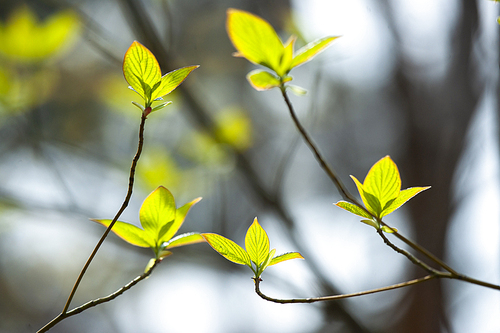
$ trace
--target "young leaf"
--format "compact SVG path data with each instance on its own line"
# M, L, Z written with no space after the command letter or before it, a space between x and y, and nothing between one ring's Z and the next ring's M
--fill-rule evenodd
M374 164L369 171L363 184L364 191L374 196L380 203L381 210L385 208L386 204L398 197L401 187L401 181L399 172L396 165L388 155Z
M275 257L269 262L268 266L274 265L282 262L285 261L293 259L304 259L302 255L300 253L296 252L288 252Z
M152 95L151 99L154 100L160 97L167 95L180 85L192 71L199 67L199 65L192 65L194 66L189 66L174 70L166 74L161 78L161 82L159 87Z
M284 50L284 46L273 27L265 20L255 15L245 11L231 8L227 10L227 17L226 28L230 39L237 51L236 56L244 57L251 62L257 64L265 66L275 71L279 68L280 61L283 55Z
M257 273L256 278L259 278L262 273L269 265L276 252L276 249L272 249L268 254L266 257L266 259L261 263L263 264L259 265Z
M376 198L372 195L370 195L366 192L365 192L363 184L360 183L357 178L351 175L350 177L352 178L356 185L359 193L364 204L368 211L370 211L372 214L377 215L380 210L380 204Z
M155 57L148 49L138 42L134 41L125 54L123 62L123 72L126 80L133 89L145 100L147 105L152 101L151 94L151 90L154 85L160 81L161 75L160 67Z
M284 47L283 54L283 55L280 60L279 66L276 70L277 76L282 77L289 72L292 68L291 66L293 58L293 49L295 44L296 38L296 37L292 35L286 43Z
M256 90L261 91L268 90L280 86L281 82L279 78L272 74L266 71L262 70L254 70L247 74L247 79L249 82Z
M150 194L144 201L141 207L139 216L141 224L143 227L145 232L150 234L155 240L159 240L158 236L163 226L175 219L176 215L176 209L174 197L169 190L162 186L160 186ZM165 234L165 230L162 232Z
M428 187L414 187L406 189L401 191L398 197L393 201L392 201L390 205L382 211L381 216L385 216L391 213L400 207L410 199L419 193L430 188L430 186L426 186Z
M259 267L266 259L269 253L269 240L267 234L263 228L259 225L257 218L255 218L252 224L249 228L246 234L245 240L245 244L246 250L252 261Z
M182 246L198 243L206 241L205 240L200 233L185 233L172 238L168 243L168 244L165 248L165 249L169 249Z
M112 231L118 236L129 243L141 247L155 247L155 242L153 238L143 230L134 225L124 222L118 221L113 225ZM108 228L112 220L107 219L90 219L93 221L101 224Z
M212 248L227 259L235 263L250 266L248 267L252 268L250 258L246 251L242 247L230 240L224 237L217 234L211 233L203 233L202 236Z
M372 216L370 215L365 211L356 205L349 202L344 201L340 201L335 204L335 205L354 214L371 220Z
M331 36L329 37L325 37L309 43L297 51L295 57L294 57L290 67L292 68L297 67L309 61L318 54L330 46L332 42L341 36Z
M159 239L159 243L170 241L170 240L177 232L182 225L188 212L192 206L198 202L203 198L199 197L184 205L176 210L175 217L175 219L169 230Z

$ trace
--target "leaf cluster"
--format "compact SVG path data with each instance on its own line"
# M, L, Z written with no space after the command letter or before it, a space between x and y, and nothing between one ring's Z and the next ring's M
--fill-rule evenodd
M386 232L393 232L393 229L380 225L380 220L400 207L410 199L419 193L431 187L412 187L401 191L401 180L398 168L389 156L385 156L373 165L365 178L363 184L355 177L350 175L356 185L362 200L366 208L366 210L350 202L344 201L340 201L336 203L337 206L359 216L365 218L360 221Z
M255 15L248 12L231 8L227 10L227 17L226 28L230 39L237 51L233 55L239 57L243 57L255 64L265 66L273 72L262 70L254 70L247 75L247 79L256 90L267 90L276 87L285 88L284 84L294 79L288 75L291 70L309 61L319 53L328 47L338 36L330 36L319 39L308 44L294 52L294 46L296 37L292 35L284 44L274 29L267 21ZM301 94L306 93L302 88L290 85L286 86L296 93Z
M181 246L202 242L204 241L203 237L198 233L185 233L174 237L184 221L188 212L192 206L201 200L201 198L197 198L177 209L174 198L170 191L162 186L158 186L144 201L140 209L139 218L143 229L126 222L117 221L111 230L121 238L129 243L140 247L151 248L155 254L155 259L161 259L171 254L170 249ZM112 220L106 219L92 219L97 222L107 227L111 224Z
M144 106L135 102L132 103L144 112L146 116L150 113L158 110L170 104L172 102L164 102L152 108L153 101L163 101L163 96L167 95L180 85L193 70L199 67L199 65L188 66L172 71L161 76L161 70L157 60L150 50L135 40L125 54L123 62L123 73L127 82L130 84L129 88L141 96L144 101Z
M202 236L213 249L230 261L239 264L248 266L254 273L256 279L258 279L265 269L269 266L271 266L287 260L299 258L303 259L302 255L297 252L290 252L275 256L276 249L270 250L270 244L268 236L264 229L259 224L256 217L247 231L245 239L245 246L246 250L231 240L214 233L203 233Z

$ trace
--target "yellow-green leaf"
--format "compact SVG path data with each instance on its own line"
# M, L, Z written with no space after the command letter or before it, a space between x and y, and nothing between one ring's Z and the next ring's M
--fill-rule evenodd
M288 252L275 257L271 260L268 266L274 265L282 262L285 261L293 259L304 259L302 255L300 253L296 252Z
M335 205L354 214L371 220L372 216L367 213L367 212L356 205L349 202L344 201L340 201L335 204Z
M268 90L277 87L281 85L280 79L274 75L266 71L262 70L254 70L247 74L247 79L249 82L256 90L261 91Z
M144 201L141 207L139 215L141 224L146 232L155 239L155 243L158 242L161 236L159 234L162 228L169 223L174 221L176 216L176 209L174 197L169 190L162 186L160 186L150 194ZM165 229L163 233L167 232Z
M166 245L165 249L169 249L182 246L198 243L206 241L205 240L200 233L195 233L191 232L193 233L185 233L177 236L173 238L169 241L167 247Z
M275 71L279 70L279 66L284 50L284 46L273 27L265 20L255 15L248 12L231 8L227 10L227 17L226 28L230 39L237 51L236 56L244 57L251 62L257 64L265 66Z
M293 52L294 44L295 46L296 37L292 35L286 43L284 47L283 55L280 60L279 66L276 71L277 75L281 77L288 73L292 68Z
M399 193L399 195L387 208L382 211L381 216L382 217L387 215L391 213L400 207L410 199L419 193L430 188L430 186L426 187L414 187L403 190Z
M309 43L297 51L295 55L291 64L290 69L301 65L309 61L318 54L330 46L332 42L341 36L331 36L329 37L325 37Z
M369 211L373 214L377 215L380 210L380 205L379 203L374 196L367 193L364 189L363 184L361 184L357 178L351 175L350 177L352 178L356 185L361 198L367 209Z
M217 234L211 233L203 233L202 236L212 248L228 260L238 264L246 265L252 268L250 258L247 252L240 246L231 240Z
M364 191L374 196L380 202L380 212L385 209L388 203L398 197L401 187L401 181L398 169L396 165L388 155L374 164L369 171L363 184Z
M249 228L246 234L245 240L245 244L246 250L252 261L259 267L266 259L269 253L269 240L267 234L263 228L259 225L257 218L255 218L252 224Z
M159 239L159 243L170 241L170 240L177 232L182 225L185 219L187 214L191 207L202 199L203 198L199 197L184 205L177 209L175 215L175 219L173 223L167 232Z
M141 247L155 247L155 240L147 233L143 230L134 225L125 222L117 221L111 230L118 236L129 243ZM91 219L94 221L108 227L112 221L108 219Z
M159 83L161 79L161 72L160 67L154 55L144 46L135 40L125 54L123 64L123 72L126 80L133 89L135 91L146 101L146 106L151 106L149 105L153 99L151 97L153 89L156 91L159 87Z
M258 278L269 265L274 256L275 252L276 254L276 249L272 249L268 254L266 257L266 258L258 268L257 271L256 278Z
M161 82L159 88L152 93L151 99L154 100L160 97L167 95L180 85L193 70L199 67L199 65L192 65L194 66L189 66L174 70L166 74L161 78Z

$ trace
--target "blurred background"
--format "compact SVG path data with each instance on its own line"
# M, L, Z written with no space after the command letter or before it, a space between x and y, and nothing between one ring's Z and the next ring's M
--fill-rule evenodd
M362 180L374 162L389 154L399 167L404 187L433 186L387 218L387 222L464 274L500 285L498 141L499 5L487 0L350 0L271 1L179 0L66 0L0 1L0 8L0 332L35 332L60 312L82 266L105 229L88 218L112 218L125 197L131 160L136 150L140 111L130 103L140 99L128 88L121 71L123 55L134 39L140 41L156 55L164 73L185 65L202 65L168 98L173 104L147 118L144 153L139 163L133 197L121 220L139 225L138 212L144 198L160 184L170 188L179 206L201 195L204 199L193 208L180 231L217 232L243 245L245 232L256 215L278 253L300 251L307 260L293 260L267 269L260 288L271 297L307 297L362 291L422 276L426 273L387 247L373 229L359 222L358 218L332 205L342 198L298 136L278 89L256 93L244 78L255 67L246 60L230 56L234 50L225 31L225 11L230 7L247 10L269 20L284 41L292 34L298 35L297 47L326 35L343 35L328 49L311 62L292 71L294 83L310 91L303 97L290 96L301 120L348 188L356 193L350 174ZM176 249L153 273L151 277L116 299L60 322L51 332L421 332L500 332L500 292L456 281L431 281L414 287L341 301L310 305L280 305L264 301L255 294L250 269L228 262L204 243ZM142 273L153 252L134 247L111 234L88 269L71 307L111 293Z

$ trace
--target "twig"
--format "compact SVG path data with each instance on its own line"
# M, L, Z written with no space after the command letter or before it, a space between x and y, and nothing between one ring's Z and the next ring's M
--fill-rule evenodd
M151 274L153 270L161 261L161 259L157 259L148 271L137 277L124 286L113 293L107 296L92 300L82 305L64 313L61 313L37 332L38 333L46 332L47 331L54 326L59 322L67 318L80 313L90 308L106 302L108 302L114 299L133 287L134 286L141 281L145 279Z
M337 295L319 297L305 298L283 299L278 299L270 297L264 294L260 290L260 282L263 281L259 278L253 278L255 285L255 291L259 296L265 300L270 301L276 303L284 304L295 303L312 303L322 301L330 301L343 299L371 294L405 287L413 285L420 283L439 277L440 276L432 274L424 277L380 288L354 293Z
M137 151L133 159L130 169L128 191L120 209L116 214L112 221L105 231L87 260L80 273L72 289L64 307L60 315L53 320L59 317L63 318L59 320L56 323L65 318L64 316L66 315L71 302L82 279L96 254L116 222L128 205L132 195L135 176L135 170L142 151L144 139L144 130L146 118L143 112L141 117L141 121L139 129L139 139ZM39 333L47 331L42 328Z

